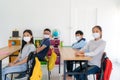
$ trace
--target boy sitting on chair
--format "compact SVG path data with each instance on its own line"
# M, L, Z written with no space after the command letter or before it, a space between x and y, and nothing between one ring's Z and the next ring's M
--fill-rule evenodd
M42 39L41 45L37 45L37 49L36 52L37 50L37 55L40 61L41 61L45 60L45 56L46 56L48 51L50 47L50 42L51 30L47 28L43 30L45 31L43 32L44 36L43 41Z
M86 40L87 39L83 38L83 32L80 30L79 30L75 32L75 35L77 42L73 43L72 48L76 50L80 50L82 48L86 45ZM73 70L73 61L67 61L67 72L72 72ZM67 75L70 77L72 77L72 75Z

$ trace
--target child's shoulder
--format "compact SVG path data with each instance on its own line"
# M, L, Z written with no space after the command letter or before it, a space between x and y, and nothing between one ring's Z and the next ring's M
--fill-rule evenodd
M32 43L27 46L34 47L36 46Z

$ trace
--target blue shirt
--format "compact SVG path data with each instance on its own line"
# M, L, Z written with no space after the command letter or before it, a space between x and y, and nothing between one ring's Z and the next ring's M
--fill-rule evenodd
M86 45L86 40L87 39L83 38L81 39L72 45L73 50L74 49L78 49L78 50L82 48Z
M38 55L37 53L39 60L44 60L45 56L46 56L50 46L50 39L48 38L44 38L41 43L41 46L44 46L42 45L46 46L45 49L41 50L43 51L38 52Z

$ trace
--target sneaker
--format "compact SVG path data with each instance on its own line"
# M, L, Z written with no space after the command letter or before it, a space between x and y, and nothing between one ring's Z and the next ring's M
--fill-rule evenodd
M26 75L26 73L22 73L20 74L16 77L15 78L15 79L19 79L25 77Z

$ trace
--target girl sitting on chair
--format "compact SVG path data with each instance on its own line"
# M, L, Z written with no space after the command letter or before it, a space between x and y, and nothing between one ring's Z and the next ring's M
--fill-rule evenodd
M10 63L9 63L7 67L3 68L2 73L2 80L5 80L5 75L10 73L19 72L26 71L27 69L27 60L29 53L36 50L35 45L34 47L34 43L33 40L34 42L33 38L32 31L28 29L24 31L23 34L22 46L20 52L19 56L16 58L16 60ZM10 80L7 76L6 79L6 80Z
M87 71L87 75L91 74L95 74L95 73L99 72L101 64L101 60L106 44L107 43L103 40L102 39L102 28L99 26L95 26L92 28L92 32L93 34L94 40L90 40L88 44L83 48L79 51L74 54L77 56L88 56L92 57L92 60L88 61L88 66L86 67L88 67ZM87 77L83 74L78 74L80 75L75 75L76 80L85 80ZM73 71L78 72L81 70L79 66L78 68L77 68ZM84 66L85 66L83 63L82 67L84 70Z

